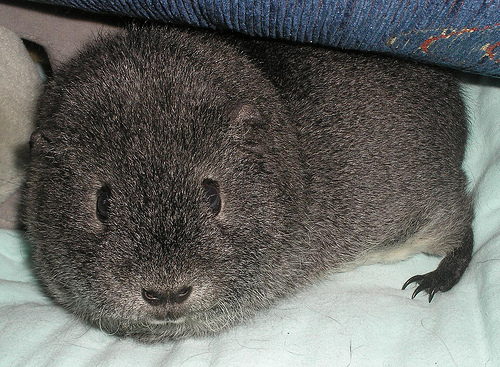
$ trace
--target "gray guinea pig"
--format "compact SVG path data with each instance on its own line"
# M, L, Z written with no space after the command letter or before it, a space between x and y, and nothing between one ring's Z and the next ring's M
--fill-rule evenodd
M466 118L456 79L443 70L375 55L366 55L310 46L251 39L213 32L166 26L135 26L111 36L99 38L58 71L48 85L40 104L38 126L31 139L31 158L23 194L24 221L33 250L33 266L47 293L59 304L86 321L116 335L132 337L145 342L215 333L239 322L328 272L345 270L361 264L399 260L420 252L444 256L436 271L410 278L406 284L417 283L415 293L447 291L457 283L469 263L472 249L471 204L461 166L467 134Z

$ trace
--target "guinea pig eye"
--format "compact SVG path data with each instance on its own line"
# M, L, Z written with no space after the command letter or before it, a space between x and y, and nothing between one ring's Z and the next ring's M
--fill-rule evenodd
M216 215L220 212L221 206L221 200L220 196L218 183L216 181L205 179L202 184L204 189L205 199L212 212Z
M97 218L102 222L108 219L109 213L110 201L109 203L110 195L111 195L110 190L108 186L104 186L99 190L98 194L96 206L96 210Z

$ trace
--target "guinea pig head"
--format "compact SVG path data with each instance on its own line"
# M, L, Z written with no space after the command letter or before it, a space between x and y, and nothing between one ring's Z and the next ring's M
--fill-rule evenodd
M303 264L304 250L295 246L301 232L301 219L305 206L295 133L282 122L285 116L276 98L237 100L215 92L194 96L192 90L205 90L206 86L193 87L188 80L180 87L170 80L146 85L149 93L141 95L135 78L128 77L128 85L115 74L116 82L94 78L67 83L62 89L55 81L47 90L38 128L31 140L32 157L24 192L24 220L33 249L34 268L47 293L58 303L85 320L111 333L150 342L171 338L206 334L219 331L253 314L300 283L305 278ZM194 78L191 83L201 83Z

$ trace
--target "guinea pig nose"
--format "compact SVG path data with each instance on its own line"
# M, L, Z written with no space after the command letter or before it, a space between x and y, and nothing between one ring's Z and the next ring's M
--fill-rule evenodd
M164 294L151 290L142 289L142 296L144 300L148 303L153 306L157 306L162 304L165 303L168 297Z
M192 287L190 286L185 286L172 295L171 300L174 303L182 303L188 299L192 291Z
M176 291L170 292L159 292L152 290L142 289L142 296L144 300L152 306L156 306L167 303L177 303L179 304L185 302L189 297L192 291L192 286L185 286Z

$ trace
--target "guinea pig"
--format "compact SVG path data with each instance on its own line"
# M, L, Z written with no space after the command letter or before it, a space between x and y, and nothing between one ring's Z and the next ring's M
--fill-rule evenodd
M416 283L414 296L424 290L431 300L437 291L446 292L458 282L472 257L472 206L462 165L467 134L467 120L457 79L447 71L393 58L276 41L254 39L212 31L155 25L131 27L110 36L101 36L56 72L40 100L37 127L31 138L31 156L23 192L23 219L33 251L33 266L42 286L54 301L87 322L113 334L148 342L216 333L242 321L329 272L344 271L365 263L397 261L421 252L444 257L435 271L410 278L405 284Z

